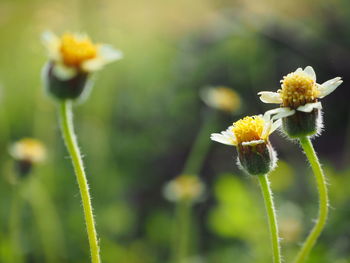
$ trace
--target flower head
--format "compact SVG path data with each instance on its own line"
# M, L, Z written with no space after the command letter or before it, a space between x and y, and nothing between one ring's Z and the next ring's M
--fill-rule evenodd
M320 109L321 105L317 100L328 95L332 92L343 82L340 77L336 77L321 84L316 83L316 75L313 68L311 66L307 66L304 70L299 68L294 72L290 73L281 80L281 88L276 92L271 92L265 91L259 92L260 98L264 103L270 103L281 104L281 108L285 108L282 115L290 115L294 114L295 110L303 112L310 112L314 109Z
M237 121L225 131L221 132L220 134L216 133L211 135L211 139L224 144L236 146L238 153L238 163L248 174L257 175L265 174L272 170L275 166L276 160L276 155L269 142L269 135L278 128L281 124L280 120L275 121L275 122L270 119L270 115L265 115L263 116L260 115L256 116L249 116Z
M229 88L223 86L220 86L216 87L208 87L203 89L200 94L203 101L210 107L224 111L230 113L235 112L240 109L241 104L241 100L239 95L233 90Z
M205 187L199 178L195 175L189 175L181 175L177 177L168 183L166 185L164 189L164 194L167 199L174 202L181 201L188 201L192 202L197 201L201 198L204 193Z
M293 72L283 77L281 81L281 88L275 92L262 91L257 94L264 103L271 103L280 104L280 108L269 111L268 114L275 115L273 119L283 118L283 129L292 137L297 137L305 135L311 135L317 133L322 126L320 110L322 109L322 105L318 100L326 96L332 92L343 82L340 77L336 77L321 84L316 83L316 75L313 68L311 66L307 66L304 70L300 68Z
M9 151L10 155L16 160L23 161L27 161L33 163L38 163L43 161L46 157L46 150L44 145L39 140L31 138L24 138L14 143L10 146Z
M218 142L229 145L237 146L241 144L246 145L252 145L267 142L270 134L280 126L281 122L279 121L274 122L268 117L271 117L267 115L265 116L258 115L254 116L248 116L241 119L236 122L225 131L219 133L221 134L215 133L211 135L211 139Z
M16 167L19 173L19 175L24 176L30 172L33 165L42 162L46 157L46 151L45 147L39 140L31 138L24 138L14 143L10 146L9 151L10 155L16 160Z
M49 58L52 63L54 63L54 72L57 77L63 80L70 79L80 72L89 73L99 70L106 64L122 58L122 53L108 45L102 44L94 44L86 34L78 34L66 33L59 37L51 32L45 32L42 37L44 45L47 49Z

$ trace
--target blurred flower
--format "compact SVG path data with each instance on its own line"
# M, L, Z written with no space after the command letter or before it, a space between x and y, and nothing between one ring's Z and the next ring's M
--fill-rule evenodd
M302 218L303 214L299 206L293 203L289 202L285 202L279 209L279 230L280 228L281 237L285 242L289 243L293 243L298 241L301 236L303 229L302 222Z
M54 63L54 74L59 78L63 80L74 77L79 71L90 73L99 70L106 64L122 58L122 53L108 45L100 44L94 44L87 35L66 33L59 38L51 32L45 32L42 37L44 44L47 48L50 61Z
M281 234L281 238L286 242L291 243L298 241L302 231L302 225L300 221L294 218L286 218L280 220L279 225Z
M43 161L46 157L46 151L45 147L42 142L36 139L30 138L24 138L20 140L11 145L9 149L10 154L15 160L22 161L27 161L33 163L38 163Z
M216 87L207 87L202 89L200 93L200 95L203 101L210 107L224 111L230 113L237 111L240 108L241 104L241 100L239 94L237 93L233 90L229 88L223 86L220 86Z
M305 69L299 68L294 72L290 73L281 80L281 88L276 92L271 92L265 91L259 92L260 98L264 103L270 103L281 104L280 108L269 111L268 114L276 114L273 119L283 118L283 129L292 137L298 137L304 135L311 135L317 133L321 128L322 124L320 111L323 105L317 100L324 97L332 92L343 82L340 77L336 77L321 84L316 83L316 75L313 68L308 65ZM293 117L289 116L296 115Z
M44 144L39 141L39 140L31 138L24 138L14 143L10 146L9 151L10 155L16 160L16 164L18 171L21 175L25 175L30 172L33 165L42 162L46 157L46 150Z
M250 174L265 174L271 170L275 165L276 161L275 154L269 142L269 135L279 127L281 123L280 119L274 122L271 120L269 115L258 115L256 116L248 116L236 122L225 131L221 132L220 134L216 133L211 135L211 139L218 142L229 145L237 146L239 164Z
M203 196L205 189L205 185L201 181L198 176L194 175L180 175L166 184L164 188L164 195L167 200L175 202L182 201L187 201L194 202L199 200Z
M89 84L88 80L89 74L99 70L105 65L114 61L122 58L122 53L108 45L102 44L94 44L87 35L66 33L59 37L50 32L45 32L42 37L44 44L48 50L49 62L44 68L43 75L45 85L50 94L59 99L77 99L84 91L88 90Z

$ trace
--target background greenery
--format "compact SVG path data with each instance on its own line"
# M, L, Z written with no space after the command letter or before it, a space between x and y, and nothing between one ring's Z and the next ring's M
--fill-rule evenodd
M160 0L123 1L119 0L32 0L0 0L0 173L0 262L16 262L14 253L27 262L88 262L89 254L79 195L71 164L59 133L55 104L43 93L40 72L46 60L45 51L40 41L40 35L46 29L60 34L66 31L87 32L94 40L109 43L123 51L126 58L109 66L97 75L96 84L88 100L76 108L76 127L88 174L100 240L103 262L125 262L130 263L169 262L174 233L174 205L163 199L162 190L165 183L180 174L197 133L210 110L200 101L198 91L205 85L225 85L233 88L241 95L243 107L239 116L234 117L216 112L217 120L208 133L222 131L234 120L244 115L261 113L270 107L259 102L256 92L263 90L276 90L282 76L302 66L312 65L318 74L319 83L337 76L344 77L344 84L333 94L323 100L325 127L321 137L315 138L315 146L324 165L329 182L331 209L328 224L308 263L350 263L350 197L348 188L350 184L350 120L348 99L350 94L348 87L350 68L350 2L345 0L294 1ZM210 142L208 135L209 152L199 174L208 187L205 201L194 206L190 262L240 263L251 262L264 263L271 262L270 246L263 203L257 183L236 168L234 148ZM286 261L290 261L310 228L317 212L317 198L312 174L298 146L275 133L271 139L280 157L279 166L271 177L283 240L282 246ZM11 184L10 177L14 175L13 162L7 152L8 145L21 138L29 136L42 140L48 148L48 159L17 185ZM15 197L20 199L18 223L13 218ZM13 235L19 237L19 245L13 243Z

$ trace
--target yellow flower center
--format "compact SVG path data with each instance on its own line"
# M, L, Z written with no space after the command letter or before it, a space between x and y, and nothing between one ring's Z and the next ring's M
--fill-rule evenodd
M217 105L218 108L225 111L232 112L237 110L240 106L240 99L236 92L230 89L223 87L219 87L221 88L216 88L212 95L213 95L213 100Z
M91 40L87 36L82 37L78 37L73 35L69 33L65 33L61 38L61 42L60 51L63 59L64 65L74 67L79 67L84 61L95 58L97 55L97 46L91 42Z
M251 116L253 117L248 116L234 123L232 131L235 135L238 144L240 144L243 142L249 142L255 140L264 140L267 138L262 138L262 133L264 129L265 123L264 119L262 117L258 116Z
M306 103L316 102L318 97L319 93L317 86L314 80L304 72L294 72L283 77L283 80L281 80L282 85L282 89L278 91L281 95L283 106L293 108L297 108L298 106L308 104Z

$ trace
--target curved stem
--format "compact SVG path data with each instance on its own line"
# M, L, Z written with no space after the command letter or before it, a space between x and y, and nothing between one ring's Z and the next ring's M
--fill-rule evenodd
M302 137L298 139L311 165L314 174L316 179L319 196L319 213L318 218L315 225L303 245L296 258L295 263L300 263L305 261L314 246L324 227L325 226L328 214L328 196L326 183L324 175L316 153L310 140L308 137Z
M76 137L74 133L72 117L72 102L67 100L61 102L60 107L60 120L61 128L64 140L67 148L71 157L75 172L79 187L82 200L85 219L89 242L90 247L91 259L92 263L99 263L100 259L99 252L100 252L95 225L89 191L89 189L85 173L81 156L77 143Z
M277 223L276 214L271 191L270 186L270 184L268 180L267 175L260 175L258 176L261 188L265 203L266 210L268 217L272 245L273 253L273 262L276 263L280 263L281 261L281 256L279 242L278 230Z

